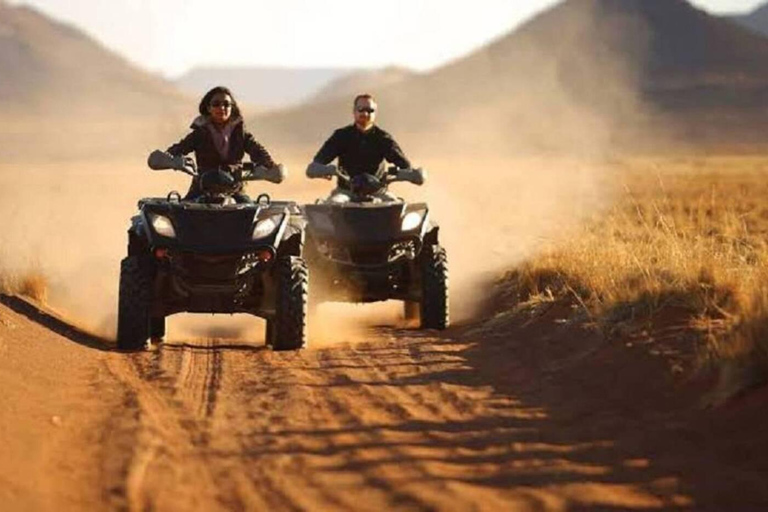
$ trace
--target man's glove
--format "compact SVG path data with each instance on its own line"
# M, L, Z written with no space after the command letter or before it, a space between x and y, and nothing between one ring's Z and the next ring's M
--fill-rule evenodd
M399 169L397 172L397 181L408 181L416 185L423 185L426 179L426 171L420 168L414 169Z
M308 178L324 178L329 180L336 176L336 166L332 164L325 165L318 162L313 162L308 165L306 170L306 174Z

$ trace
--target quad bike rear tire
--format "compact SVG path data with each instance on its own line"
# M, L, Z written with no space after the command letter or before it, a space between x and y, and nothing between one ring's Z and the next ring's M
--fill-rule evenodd
M139 256L128 256L121 261L119 293L117 339L117 347L121 350L139 350L143 348L150 335L150 318L152 273L150 265Z
M403 312L405 321L412 322L419 321L421 316L420 307L420 303L415 301L404 301L403 306Z
M421 308L421 328L442 330L447 328L449 324L449 281L447 257L445 249L439 245L435 244L424 248L421 257L421 285L422 289Z
M272 335L271 344L273 350L277 351L296 350L305 348L307 343L306 326L309 275L306 263L303 258L295 256L287 256L279 259L277 263L277 302Z

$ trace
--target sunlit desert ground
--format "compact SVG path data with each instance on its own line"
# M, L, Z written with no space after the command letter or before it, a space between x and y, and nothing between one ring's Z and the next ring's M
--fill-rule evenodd
M765 464L748 454L763 442L752 408L704 409L725 403L764 380L765 266L768 250L767 158L754 156L705 156L565 158L422 158L430 178L422 188L397 183L392 190L410 200L428 202L449 253L454 328L441 335L405 329L398 304L320 306L321 321L310 319L309 350L283 357L264 350L260 319L181 315L171 319L166 346L156 351L127 354L112 351L119 263L125 252L126 230L139 198L185 190L189 179L180 173L149 171L141 154L135 160L0 165L1 198L0 271L6 309L0 310L0 349L8 363L0 372L4 391L0 429L18 442L7 450L0 474L8 483L3 500L23 508L48 509L65 502L71 509L126 508L290 509L297 506L355 509L362 494L370 506L398 508L565 510L571 508L663 509L703 504L715 511L726 504L766 502L753 482ZM328 192L331 183L307 181L303 172L311 150L283 155L291 175L283 185L249 184L249 191L308 203ZM55 317L30 309L6 294L29 296ZM734 485L749 490L736 498L731 491ZM417 479L403 484L404 471Z
M768 219L768 158L756 156L650 156L583 159L545 158L444 160L427 158L419 163L429 172L427 185L394 184L393 191L411 201L428 201L450 255L454 294L453 315L460 320L479 314L491 283L507 278L522 301L570 293L607 330L625 322L651 318L672 303L688 310L708 336L707 355L716 357L731 356L751 349L753 333L750 321L761 316L765 297ZM5 289L26 290L72 318L76 323L108 338L114 334L118 263L125 253L126 231L140 197L164 196L171 190L185 191L189 180L182 173L149 171L141 156L133 160L0 166L4 228L0 236L0 259ZM328 193L331 183L306 180L303 170L312 153L306 150L282 159L289 167L289 180L278 186L255 181L247 186L252 196L264 191L276 198L308 203ZM376 322L395 316L399 308L374 307ZM350 308L341 316L367 316ZM210 317L198 323L211 325Z
M142 154L134 160L0 166L0 188L3 192L2 211L9 223L0 235L0 256L6 287L19 289L27 275L28 286L45 281L45 300L52 306L76 318L79 324L103 335L113 336L119 262L126 250L126 231L140 197L164 196L171 190L185 191L190 178L180 173L149 171ZM508 160L474 158L466 161L424 159L418 163L428 171L428 183L420 188L407 184L395 184L391 190L408 200L429 202L432 217L441 225L441 235L451 254L452 286L465 291L453 301L456 318L469 315L475 300L486 292L477 289L478 280L508 268L549 241L559 240L582 219L607 207L611 194L598 166L573 161L534 159ZM281 186L254 182L247 189L253 197L265 191L275 198L307 203L326 195L332 187L330 181L308 181L303 172L313 153L308 151L280 159L288 165L289 177Z

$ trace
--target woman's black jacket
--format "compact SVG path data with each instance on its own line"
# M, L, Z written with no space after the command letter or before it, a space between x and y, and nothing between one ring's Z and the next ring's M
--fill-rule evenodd
M241 117L230 122L234 123L229 138L228 150L225 155L220 154L215 144L211 130L209 117L199 116L190 127L192 131L181 140L167 149L168 153L175 156L184 155L194 152L198 169L203 170L217 169L242 162L245 152L249 155L252 162L270 168L276 165L269 153L245 128ZM194 179L187 194L187 198L195 197L200 194L198 180Z

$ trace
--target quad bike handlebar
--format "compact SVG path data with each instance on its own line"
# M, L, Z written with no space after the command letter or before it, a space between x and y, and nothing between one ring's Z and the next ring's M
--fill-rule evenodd
M426 171L421 168L410 168L402 169L393 166L388 169L388 176L393 174L395 176L388 182L406 181L418 186L423 185L427 177Z
M149 167L154 170L166 170L171 169L179 171L194 177L198 177L209 171L225 171L229 173L238 181L251 181L262 180L280 184L287 177L287 171L281 163L269 168L250 162L228 165L223 169L198 170L194 159L188 156L174 156L164 151L156 150L150 154L147 162Z
M420 168L398 168L395 166L390 166L385 173L379 173L375 177L384 185L396 182L409 182L419 186L423 185L426 179L427 172ZM333 164L326 165L316 162L311 162L307 168L306 172L307 176L311 179L321 178L330 180L334 177L338 177L347 182L351 182L351 177L344 169Z

